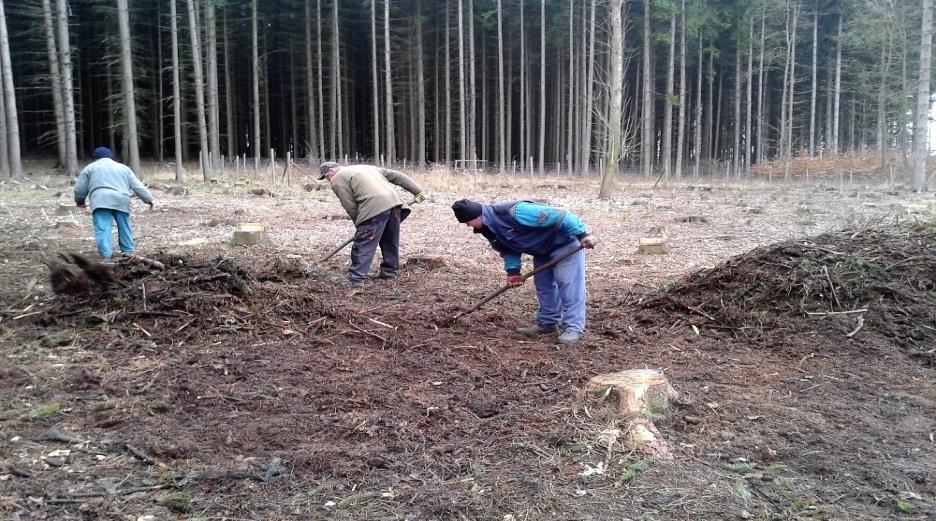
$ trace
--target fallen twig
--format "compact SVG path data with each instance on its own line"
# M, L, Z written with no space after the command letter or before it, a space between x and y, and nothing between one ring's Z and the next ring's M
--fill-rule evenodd
M843 315L860 313L864 313L868 311L865 307L861 309L852 310L844 311L822 312L805 312L806 315L813 316L838 315Z
M361 328L349 320L349 324L358 331L366 334L380 340L384 343L388 341L383 337L374 333Z
M846 335L846 337L851 338L855 335L862 329L864 324L864 320L863 315L859 315L856 328Z

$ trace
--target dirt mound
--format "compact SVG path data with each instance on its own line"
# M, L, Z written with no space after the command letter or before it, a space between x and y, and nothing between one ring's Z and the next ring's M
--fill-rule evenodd
M748 336L800 319L826 319L834 327L851 327L844 331L852 337L862 328L893 337L898 345L913 354L926 357L930 364L936 362L932 352L926 352L936 341L936 272L936 225L903 224L870 228L851 228L824 234L804 240L798 239L762 247L731 259L718 266L688 275L667 291L641 304L644 310L684 315L695 327L726 328Z

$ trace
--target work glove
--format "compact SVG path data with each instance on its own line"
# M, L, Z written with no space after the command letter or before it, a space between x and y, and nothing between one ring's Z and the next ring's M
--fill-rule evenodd
M415 194L413 202L416 203L421 203L425 200L426 196L425 197L425 192L420 192L416 194Z
M520 275L507 275L507 285L511 287L516 287L522 285L526 280Z
M598 240L591 235L586 235L580 239L580 243L584 248L591 249L595 248Z

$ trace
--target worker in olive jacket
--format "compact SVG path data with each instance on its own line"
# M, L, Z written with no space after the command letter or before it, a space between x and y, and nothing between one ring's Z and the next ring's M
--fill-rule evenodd
M321 179L327 179L341 204L356 226L347 281L350 286L348 296L360 295L378 245L383 257L378 278L395 280L399 267L399 252L400 224L409 212L394 184L414 194L416 203L425 199L422 189L409 177L401 172L368 165L353 165L343 166L333 162L327 162L320 165Z

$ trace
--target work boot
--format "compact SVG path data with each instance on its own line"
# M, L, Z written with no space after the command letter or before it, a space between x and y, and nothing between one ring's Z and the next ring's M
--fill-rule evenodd
M346 292L345 295L350 298L364 293L364 285L359 283L350 283Z
M397 277L398 276L394 273L389 273L381 271L378 275L377 278L381 280L396 281Z
M515 329L516 332L522 335L531 337L545 335L554 334L557 329L555 324L550 324L546 325L542 324L534 324L536 325L520 327Z
M583 333L581 332L570 330L566 330L558 336L557 342L562 345L570 346L576 344L581 338Z

